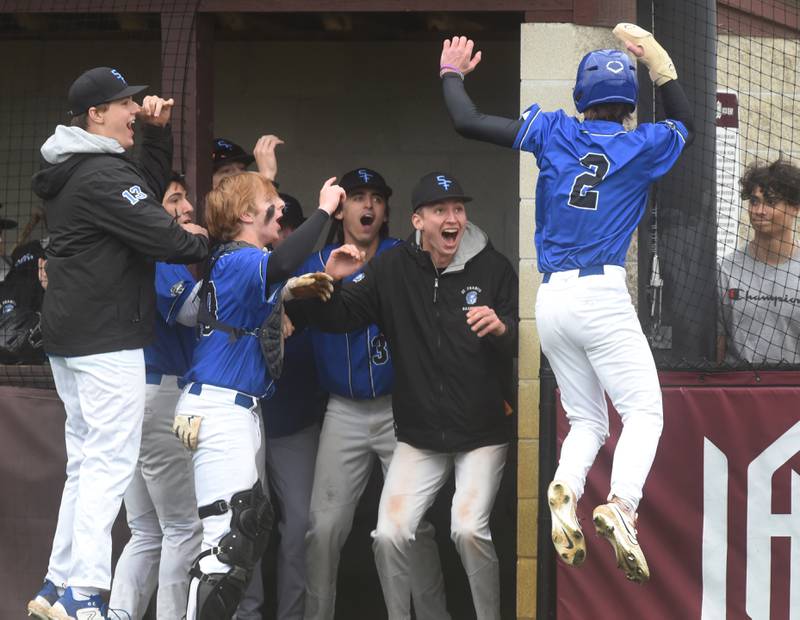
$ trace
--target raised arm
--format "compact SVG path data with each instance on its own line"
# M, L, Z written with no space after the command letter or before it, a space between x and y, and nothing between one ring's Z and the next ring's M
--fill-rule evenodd
M639 61L647 67L651 79L657 87L657 91L661 97L666 118L679 121L686 127L688 134L686 141L687 146L692 142L694 135L693 115L686 95L678 81L678 75L672 60L666 51L655 39L651 33L634 24L626 23L620 23L614 28L613 33Z
M156 96L146 96L143 101L141 108L137 116L137 123L141 123L143 138L137 164L148 186L158 196L163 196L167 188L172 171L173 141L169 123L174 102L171 98L166 100Z
M319 207L315 213L294 232L272 253L267 268L267 282L276 283L288 279L312 252L327 222L345 196L344 189L334 183L335 176L326 181L320 192L320 198Z
M480 50L473 55L474 42L461 35L444 41L440 62L440 73L445 103L456 130L461 135L467 138L488 142L501 146L511 147L522 125L522 120L488 115L480 113L467 93L464 84L464 77L473 71L480 61L482 56Z

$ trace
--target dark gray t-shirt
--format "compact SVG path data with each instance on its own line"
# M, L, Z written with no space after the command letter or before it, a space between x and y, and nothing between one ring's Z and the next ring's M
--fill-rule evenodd
M779 265L771 265L754 259L747 248L731 252L722 258L718 266L718 284L721 303L717 323L717 335L725 335L727 342L726 363L737 364L747 362L754 364L774 364L782 362L800 365L800 352L798 343L800 338L800 250L796 250L791 259Z

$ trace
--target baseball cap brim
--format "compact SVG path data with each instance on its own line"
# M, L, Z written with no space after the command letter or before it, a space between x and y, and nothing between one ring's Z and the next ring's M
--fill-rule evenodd
M243 154L223 158L213 162L213 170L217 170L223 166L232 163L242 163L247 167L255 162L255 157L247 154Z
M473 200L473 198L469 196L463 195L448 195L429 201L420 203L414 206L414 211L420 208L441 202L449 200L455 200L460 201L465 203Z
M107 103L110 101L114 101L132 96L137 94L145 90L150 86L146 85L132 85L127 87L120 92L114 95L113 99L108 99L110 100L101 103Z
M0 218L0 230L5 230L17 228L18 222L14 220L4 218Z
M370 182L369 182L348 186L350 187L345 188L348 195L357 190L362 189L372 189L387 199L391 197L392 193L392 189L388 186Z

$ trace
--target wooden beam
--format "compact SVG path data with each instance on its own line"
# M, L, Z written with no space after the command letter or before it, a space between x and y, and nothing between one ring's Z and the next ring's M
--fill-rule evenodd
M232 12L254 12L258 13L281 12L413 12L420 11L441 12L452 11L475 12L523 12L560 4L554 0L318 0L177 0L171 2L167 0L72 0L68 3L63 0L5 0L2 5L2 12L9 13L27 12L32 13L106 13L175 12L196 10L207 13Z
M162 52L162 92L165 97L175 97L177 105L172 118L175 147L173 159L173 169L184 173L198 214L198 220L202 222L202 205L204 197L211 187L211 151L213 114L213 16L206 14L198 14L191 11L172 11L162 13L161 20Z

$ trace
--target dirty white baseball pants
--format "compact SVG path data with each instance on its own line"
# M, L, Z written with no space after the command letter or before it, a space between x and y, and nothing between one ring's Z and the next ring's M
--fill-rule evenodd
M181 393L175 376L147 373L146 398L139 463L124 499L131 537L123 550L115 570L110 600L110 608L126 610L133 620L142 619L157 585L156 617L160 620L172 620L182 617L185 611L189 584L189 568L200 551L201 528L194 491L192 456L172 431L176 406Z
M508 448L507 444L487 446L461 453L444 453L415 448L405 442L398 442L384 485L379 507L377 527L373 533L373 549L388 613L389 620L407 620L411 618L409 604L410 581L415 573L424 568L409 553L419 532L418 524L455 467L455 490L451 507L451 538L455 544L468 577L477 618L481 620L500 620L499 566L489 526L489 519L501 480Z
M199 429L197 450L193 452L195 491L198 506L206 506L218 500L229 501L234 493L251 489L258 478L256 456L261 442L259 400L250 397L250 407L236 403L247 399L233 390L204 384L200 394L191 393L194 384L188 384L178 403L176 414L199 415L203 418ZM230 531L231 515L229 511L221 515L210 516L202 520L202 537L201 552L216 547L224 535ZM200 570L204 573L229 573L231 566L220 561L216 555L212 554L200 559ZM195 620L196 590L199 580L195 578L191 579L186 620Z
M74 357L49 356L55 385L66 411L65 436L67 456L67 474L46 578L58 586L65 585L108 590L111 584L111 530L120 508L123 496L133 476L138 458L145 401L145 370L143 350L137 349Z
M337 574L341 550L351 529L356 506L366 486L377 454L386 476L396 444L390 395L369 400L355 400L331 394L323 424L317 456L311 502L309 531L306 537L306 581L305 620L330 620L334 619ZM411 581L415 610L418 620L441 620L450 618L446 608L443 579L433 526L425 521L419 526L419 535L410 552L414 557L414 570Z
M636 508L641 498L643 486L655 456L663 424L661 391L653 358L630 299L623 267L605 265L604 274L580 276L578 270L553 273L539 288L536 304L537 325L542 349L553 369L561 392L561 400L570 423L570 430L563 443L555 479L565 481L580 499L583 493L587 474L609 433L608 411L605 396L606 392L622 418L623 429L614 454L610 494L625 500Z

